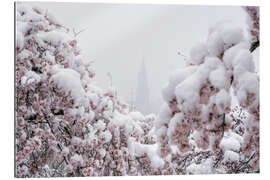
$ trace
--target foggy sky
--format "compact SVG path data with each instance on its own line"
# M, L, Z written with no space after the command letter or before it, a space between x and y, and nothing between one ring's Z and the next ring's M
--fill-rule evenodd
M113 85L117 87L119 93L124 99L129 100L132 91L136 90L138 73L143 59L145 60L149 85L150 95L150 101L158 107L161 103L161 90L168 80L170 72L178 68L184 67L184 57L177 54L179 51L186 56L189 56L189 52L192 46L206 38L209 28L216 23L225 20L230 20L238 24L245 24L245 13L240 7L226 6L198 6L164 5L110 4L82 3L33 3L28 3L50 11L54 14L57 20L70 29L74 28L78 31L87 28L78 37L79 44L85 56L91 60L95 61L94 65L96 72L96 80L98 85L106 88L109 84L109 79L106 73L111 72Z

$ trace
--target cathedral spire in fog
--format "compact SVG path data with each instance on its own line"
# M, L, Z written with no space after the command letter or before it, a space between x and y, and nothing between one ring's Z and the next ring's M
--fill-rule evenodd
M136 94L136 100L135 105L136 103L136 109L144 113L149 113L149 90L148 83L147 72L145 64L145 62L144 58L143 58L141 66L138 73L137 85Z

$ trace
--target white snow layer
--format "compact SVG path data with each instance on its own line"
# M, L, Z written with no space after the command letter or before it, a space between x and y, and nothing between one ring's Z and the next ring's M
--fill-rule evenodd
M21 84L23 85L27 84L26 85L33 83L31 82L36 82L36 83L40 82L40 78L41 79L39 75L36 73L32 71L27 71L25 75L21 78Z
M199 43L193 47L190 52L190 58L189 60L191 64L198 65L202 63L203 63L204 59L208 54L208 51L205 43Z
M215 97L215 101L218 107L218 109L220 113L224 112L226 107L228 107L229 108L231 104L231 97L229 93L230 92L228 92L223 89L217 93Z
M229 151L225 151L224 156L223 162L228 162L239 161L239 154L233 151L227 150Z
M76 153L76 154L73 155L70 159L70 160L72 164L81 165L79 166L83 165L83 160L82 156Z
M243 138L239 135L235 133L231 132L225 132L224 136L220 144L221 149L224 151L230 150L231 151L239 151L241 147L241 144L243 140Z
M51 44L56 46L60 44L60 43L67 42L71 41L73 39L66 33L64 33L60 31L55 30L53 31L45 32L41 32L38 34L39 38L41 38L43 41L51 43Z
M217 88L221 89L225 88L226 82L228 80L228 76L227 76L225 68L222 66L219 67L215 70L210 73L209 78L209 79L211 83L212 84Z
M210 28L207 44L207 48L210 54L214 56L220 56L222 51L223 52L226 48L227 49L233 45L235 45L239 43L243 40L243 35L242 28L238 27L237 26L237 25L230 22L223 22L216 24L211 30Z
M50 79L50 82L52 82L56 84L58 88L62 89L65 93L69 93L70 92L72 97L74 98L75 102L79 103L83 101L85 95L85 91L83 89L81 85L80 78L80 74L74 70L72 69L65 68L65 69L54 66L50 72L52 75Z
M164 162L162 158L158 155L157 151L158 145L156 144L150 144L152 145L146 144L141 144L137 142L136 142L134 138L129 138L128 142L129 150L130 153L135 155L136 156L141 156L145 153L149 156L151 163L151 167L156 169L157 168L162 168L164 166Z
M235 140L237 139L231 138L225 138L224 140L224 137L220 144L220 146L224 151L229 150L231 150L238 151L240 147L240 145L239 141Z
M208 174L213 173L212 170L212 163L213 165L212 159L208 159L206 160L200 164L196 164L194 163L190 165L186 168L187 172L187 173L194 174Z

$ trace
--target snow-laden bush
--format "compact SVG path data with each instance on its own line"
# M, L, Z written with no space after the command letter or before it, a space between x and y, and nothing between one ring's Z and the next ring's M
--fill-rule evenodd
M51 14L38 8L32 8L18 4L16 12L16 137L16 177L47 177L70 176L97 176L120 175L135 175L158 174L163 164L163 160L157 154L156 140L153 129L154 115L144 116L138 112L130 112L129 106L118 99L115 87L109 87L108 90L103 90L96 86L93 80L95 74L91 62L86 60L81 54L75 36L66 28L59 24Z
M229 22L225 22L219 23L210 29L207 40L195 46L191 51L190 58L186 67L178 70L171 74L170 80L163 90L163 97L166 103L163 106L156 124L156 130L158 141L160 156L164 158L166 165L164 171L169 174L190 173L224 173L255 172L259 171L259 75L255 71L254 56L250 53L254 50L249 48L254 46L254 35L259 41L258 10L257 6L244 8L248 13L251 26L249 30L251 36L245 36L242 28L236 26ZM243 125L236 124L235 120L235 116L230 115L232 107L232 98L234 98L239 104L248 113L248 117L240 120ZM208 168L204 172L205 166L200 163L207 164ZM242 127L241 131L237 130L236 127ZM200 159L198 153L204 154Z

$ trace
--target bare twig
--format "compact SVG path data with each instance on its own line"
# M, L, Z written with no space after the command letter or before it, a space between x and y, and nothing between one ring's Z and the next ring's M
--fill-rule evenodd
M73 28L73 33L74 37L76 37L81 33L87 29L88 28L85 28L77 32L76 33L75 28Z

